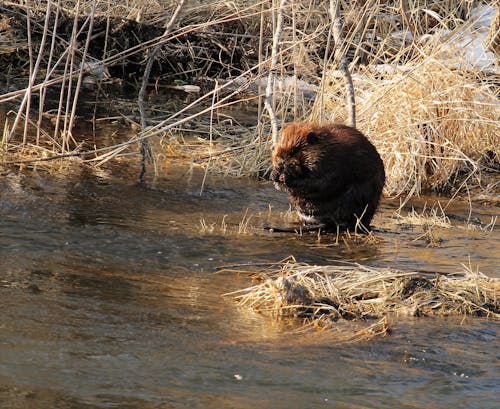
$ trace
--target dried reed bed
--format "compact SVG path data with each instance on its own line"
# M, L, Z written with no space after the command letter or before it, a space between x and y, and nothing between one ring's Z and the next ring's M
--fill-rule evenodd
M500 160L500 106L498 102L498 88L494 83L494 75L489 78L479 69L469 68L459 52L457 56L451 40L462 33L471 31L475 24L463 20L470 11L470 5L463 2L415 2L412 9L404 8L405 2L401 2L401 9L387 3L374 1L344 9L346 37L341 47L353 60L354 81L357 95L358 127L368 135L377 146L385 161L387 177L386 193L392 196L401 195L410 196L428 192L452 193L467 192L471 189L490 191L497 188L484 181L484 176L498 171ZM346 122L347 116L345 104L346 98L343 81L326 51L322 63L320 55L303 53L305 44L316 50L316 42L325 39L313 33L307 43L295 38L296 46L282 56L282 75L301 73L304 79L311 73L311 67L323 66L325 75L320 80L320 92L313 106L297 108L297 84L282 93L282 104L277 108L283 122L291 116L296 119L300 111L303 118ZM263 138L254 139L256 133L251 130L245 135L244 129L238 142L223 135L216 143L218 149L214 151L213 140L208 144L211 152L208 161L200 162L211 171L240 176L257 176L270 166L268 150L261 150ZM290 40L295 28L304 24L304 10L292 9L296 13L297 25L284 33L284 43ZM430 32L436 34L443 30L454 29L446 40L426 43ZM324 31L329 26L325 19L314 23ZM357 67L355 61L368 60L368 65Z
M480 59L486 56L478 49L461 50L470 43L479 45L482 34L489 29L484 22L484 9L471 9L472 5L461 2L434 2L433 6L416 1L413 8L408 8L408 3L403 1L400 15L388 12L383 4L374 4L369 15L362 15L361 20L381 16L377 31L364 35L364 49L378 50L371 57L372 63L358 69L353 65L358 117L357 127L366 133L379 150L384 160L387 177L385 192L391 196L404 195L410 196L428 192L453 193L472 189L488 191L499 189L484 180L484 176L498 171L500 163L500 112L498 80L498 64L487 65ZM322 83L321 91L310 114L313 119L346 122L346 91L338 72L334 67L326 71ZM356 45L355 35L346 36L344 48L352 50ZM498 36L498 29L489 28L490 46ZM472 53L480 56L478 67L470 58ZM375 45L368 40L374 36L384 39Z
M429 57L414 67L406 65L404 72L395 72L382 78L368 68L356 76L354 81L357 93L358 126L375 144L384 160L387 177L385 191L390 196L404 195L411 196L429 192L452 193L474 189L481 191L489 189L483 175L498 171L500 160L500 107L497 94L488 83L481 83L474 78L475 73L455 70L438 59ZM212 172L236 176L256 177L270 167L269 142L257 137L257 129L239 128L238 137L223 133L214 141L199 140L198 152L205 150L202 160L197 161ZM345 98L342 90L343 84L337 83L326 93L323 119L341 122L346 120ZM312 117L317 116L313 107Z
M194 131L184 129L171 131L161 139L162 153L158 154L157 158L160 163L167 163L173 160L190 161L192 165L204 168L207 172L234 177L254 177L263 175L268 171L270 164L269 158L272 144L270 140L264 140L259 137L256 127L239 126L232 124L229 130L223 124L210 126L201 124ZM218 132L211 132L211 128L216 128ZM195 136L203 133L204 136Z
M306 323L329 324L338 320L356 320L406 317L411 316L482 316L494 319L500 318L500 306L498 298L500 282L464 267L464 271L456 274L404 272L386 268L375 268L352 263L343 263L338 265L314 266L296 262L292 260L287 260L271 268L254 274L259 283L254 286L228 294L242 306L250 307L262 313L276 318L291 317L303 319Z
M39 159L63 158L72 155L95 161L96 167L123 154L125 148L154 137L169 135L162 143L181 157L188 157L211 172L237 176L259 177L266 173L270 164L270 119L263 107L265 80L269 66L274 23L281 1L187 1L170 35L164 38L161 34L178 1L131 0L119 3L88 0L62 0L51 3L52 15L60 5L60 19L79 22L80 33L68 31L69 24L58 25L44 15L48 9L46 0L32 0L24 6L14 2L2 2L9 7L25 7L31 21L2 19L0 37L27 45L7 53L7 58L17 53L24 62L24 71L32 77L25 89L0 95L0 102L22 100L14 123L10 120L4 131L4 161L16 161L27 145L41 147ZM282 123L295 119L346 119L343 79L336 77L336 54L348 56L357 94L358 127L372 139L384 157L388 176L387 193L413 195L429 190L450 191L482 184L481 173L485 168L499 169L498 88L488 83L480 70L463 71L461 62L450 62L443 42L429 46L419 40L441 30L473 30L467 22L471 9L470 1L432 0L405 1L395 0L340 1L344 42L333 45L329 39L331 25L327 1L289 1L283 9L284 26L278 49L277 80L274 85L277 116ZM161 44L162 48L156 59L155 81L179 79L184 82L207 80L210 85L200 97L159 120L152 109L147 113L150 127L146 127L123 143L85 152L72 137L72 129L80 119L75 112L78 105L79 83L98 68L111 70L133 60L139 73L151 51ZM229 125L216 119L219 111L239 101L259 105L252 126ZM46 127L41 119L48 108L44 103L45 93L49 87L61 88L57 116L64 119L62 126ZM194 142L171 131L181 128L190 116L203 131L209 116L209 130ZM38 111L37 131L28 133L25 111ZM305 98L302 84L306 84L308 93L319 91L313 106L310 95ZM380 74L380 64L390 64L390 72ZM30 104L31 94L39 94L38 103ZM169 157L170 151L156 152L158 158ZM130 116L130 123L137 122L130 113L118 112ZM31 37L27 36L29 23L33 29ZM492 44L499 33L491 33ZM98 65L81 65L85 60ZM93 23L95 32L87 29ZM189 141L184 147L179 140ZM493 1L480 2L495 5Z

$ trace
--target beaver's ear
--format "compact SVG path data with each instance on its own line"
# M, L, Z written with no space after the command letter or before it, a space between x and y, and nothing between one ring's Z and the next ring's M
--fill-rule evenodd
M317 134L312 131L306 135L306 140L308 144L314 144L317 140Z

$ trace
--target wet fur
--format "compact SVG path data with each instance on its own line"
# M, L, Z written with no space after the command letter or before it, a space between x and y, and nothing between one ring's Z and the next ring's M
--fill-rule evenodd
M376 149L361 132L348 126L337 124L318 125L303 123L293 123L285 127L272 155L273 166L271 177L277 188L287 192L291 203L295 208L304 223L320 224L329 230L344 229L354 229L359 218L364 227L368 228L378 205L385 181L385 175L383 163Z

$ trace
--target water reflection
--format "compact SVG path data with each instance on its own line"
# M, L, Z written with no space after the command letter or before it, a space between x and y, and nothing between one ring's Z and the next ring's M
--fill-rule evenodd
M284 324L240 308L220 295L251 284L246 276L214 274L218 266L240 263L273 262L293 254L301 261L324 263L344 259L411 270L418 269L452 271L470 255L472 261L481 263L481 269L490 275L498 274L498 228L489 233L462 229L438 230L444 241L441 246L431 247L416 239L421 233L417 228L389 227L383 223L391 218L396 204L385 202L375 222L381 240L376 243L352 242L335 244L335 238L267 233L261 227L270 222L283 222L282 212L288 207L286 198L266 183L210 178L203 195L198 195L202 175L187 176L183 168L140 188L134 180L110 175L104 178L89 171L65 177L13 173L3 176L0 183L0 401L5 408L157 408L161 407L190 408L362 408L493 408L498 395L496 355L497 323L481 319L416 319L398 323L391 336L353 345L334 344L334 332L291 334ZM236 233L247 208L252 216L245 234ZM478 216L487 219L493 209L478 209ZM200 220L216 226L212 232L203 230ZM223 219L228 231L221 231ZM269 216L269 203L275 209Z

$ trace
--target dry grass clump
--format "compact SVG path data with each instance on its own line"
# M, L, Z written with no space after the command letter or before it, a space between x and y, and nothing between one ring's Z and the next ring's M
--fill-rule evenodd
M62 11L73 14L77 12L81 15L88 15L92 13L97 16L107 16L133 20L152 25L161 25L166 23L178 3L178 0L128 0L120 2L87 0L63 0L55 2ZM266 2L239 0L229 2L224 0L211 0L205 1L187 0L181 19L182 25L193 24L212 21L222 16L231 16L250 8L258 10L263 4L267 7ZM44 13L47 6L48 0L32 0L28 2L8 1L3 2L7 6L17 6L25 9L29 9L31 13ZM254 20L259 21L260 16L256 16Z
M268 141L262 141L254 135L247 135L248 141L243 141L243 145L224 146L224 141L220 141L219 150L212 155L212 160L206 164L207 170L213 172L230 176L241 177L253 177L256 175L263 175L267 170L271 160L262 160L263 157L267 157L271 148L271 143Z
M292 261L285 261L274 269L257 273L260 284L229 294L243 306L251 307L263 313L276 317L296 317L319 323L328 323L340 319L351 320L384 318L389 314L393 316L436 316L459 315L482 316L496 319L500 318L500 305L497 296L500 286L500 282L468 269L460 273L447 275L435 273L404 272L390 269L374 268L352 263L345 263L341 265L313 266Z
M451 228L452 226L451 222L439 202L436 206L428 208L425 204L423 209L418 213L414 208L405 215L401 215L401 209L396 213L394 215L398 223L413 226L424 226L446 228Z
M498 168L500 161L500 108L496 88L485 81L479 70L463 70L464 62L461 55L450 59L450 48L444 39L436 44L419 42L419 36L444 29L455 28L455 36L471 28L460 19L466 17L471 4L443 1L429 3L425 1L415 2L414 9L400 9L390 2L366 2L361 11L354 6L344 10L346 37L344 47L354 60L370 50L369 64L354 74L357 101L358 125L376 144L384 159L387 175L386 192L390 195L413 195L431 191L449 193L473 187L485 188L481 172ZM203 163L211 171L239 176L256 176L269 167L269 151L261 148L264 135L257 141L243 138L239 140L219 139L219 152ZM308 26L306 10L298 6L287 11L297 17L297 26L287 26L283 35L285 45L292 43L297 44L282 55L282 75L302 73L307 78L302 66L301 54L306 44L309 51L308 63L320 64L321 56L315 54L316 44L321 38L313 30L308 37L293 37L295 29ZM344 83L335 70L328 70L322 96L317 97L311 116L316 119L346 122ZM280 96L282 104L279 109L284 122L293 109L293 118L299 111L308 116L310 107L299 105L292 89ZM362 45L357 43L361 34L359 24L362 19L366 24ZM407 31L396 37L397 28L406 25ZM325 27L327 22L314 20L315 27ZM392 66L376 64L390 60ZM351 17L361 12L363 19ZM310 13L310 18L320 18Z
M495 227L499 216L492 216L487 223L476 217L472 217L470 214L468 218L450 214L446 215L445 208L439 201L429 206L425 203L422 209L418 211L412 207L408 212L403 212L402 206L393 215L393 219L396 224L406 226L420 226L424 228L440 228L449 229L449 228L481 231L485 233L490 233ZM454 221L452 224L452 218Z

